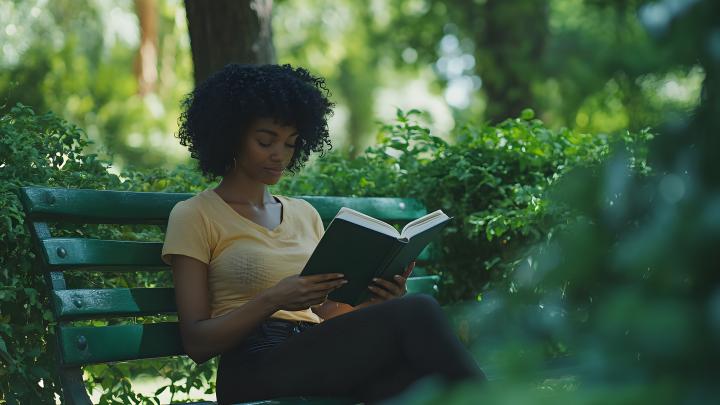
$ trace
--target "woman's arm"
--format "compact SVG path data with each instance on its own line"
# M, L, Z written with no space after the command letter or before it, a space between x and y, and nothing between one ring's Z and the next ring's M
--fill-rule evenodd
M172 269L175 288L175 294L183 346L188 356L196 363L200 364L233 347L245 336L249 335L258 324L277 311L277 305L269 299L267 295L262 292L245 304L221 316L214 318L210 318L210 307L207 277L208 265L198 260L184 255L172 255Z

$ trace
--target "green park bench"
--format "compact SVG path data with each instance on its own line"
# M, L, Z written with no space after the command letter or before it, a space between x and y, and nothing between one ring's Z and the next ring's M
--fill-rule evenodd
M170 211L176 203L193 196L189 193L135 192L34 187L22 187L19 192L32 236L38 270L42 272L50 290L53 316L56 323L57 371L60 377L64 404L92 404L83 380L83 366L95 364L184 355L178 322L130 323L107 326L82 326L73 323L84 320L176 314L173 288L88 288L68 289L64 275L68 270L101 272L170 271L160 258L162 243L130 240L104 240L80 237L52 237L50 224L62 224L66 227L87 224L144 224L161 226L164 231ZM391 223L406 223L426 213L426 208L416 199L386 198L363 198L302 196L315 207L327 224L343 205ZM439 276L426 274L422 267L429 257L424 251L408 283L408 292L436 295ZM351 402L341 398L296 397L254 402L252 404L346 404Z

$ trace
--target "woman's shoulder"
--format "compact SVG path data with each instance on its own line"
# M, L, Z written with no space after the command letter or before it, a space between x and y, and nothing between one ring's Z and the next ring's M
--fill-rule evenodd
M178 201L172 209L171 211L171 215L197 215L202 213L210 202L208 192L208 190L204 190L184 200Z

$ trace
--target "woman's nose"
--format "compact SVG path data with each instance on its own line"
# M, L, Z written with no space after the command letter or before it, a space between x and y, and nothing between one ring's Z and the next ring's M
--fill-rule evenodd
M282 161L283 156L282 154L282 150L277 148L273 149L270 155L270 159L273 161L278 161L276 162Z

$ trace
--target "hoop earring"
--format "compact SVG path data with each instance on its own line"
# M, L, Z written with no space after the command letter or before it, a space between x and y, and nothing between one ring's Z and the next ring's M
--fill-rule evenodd
M234 156L233 158L233 162L234 162L233 169L234 171L237 167L236 159Z

